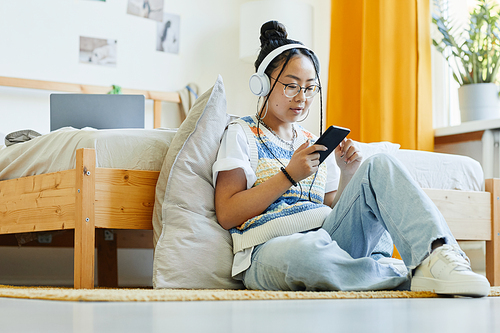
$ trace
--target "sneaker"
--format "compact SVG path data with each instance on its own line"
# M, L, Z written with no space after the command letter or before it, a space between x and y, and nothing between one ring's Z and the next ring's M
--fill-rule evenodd
M469 259L461 254L458 245L450 245L446 244L435 249L415 270L411 283L411 291L429 291L442 294L477 297L483 297L489 295L490 285L487 279L483 276L473 272L471 269Z

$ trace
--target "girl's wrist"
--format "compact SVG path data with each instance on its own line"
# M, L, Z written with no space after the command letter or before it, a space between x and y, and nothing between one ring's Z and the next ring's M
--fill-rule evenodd
M297 186L298 185L297 183L290 175L286 170L285 167L281 167L281 170L286 177L292 184L293 186Z

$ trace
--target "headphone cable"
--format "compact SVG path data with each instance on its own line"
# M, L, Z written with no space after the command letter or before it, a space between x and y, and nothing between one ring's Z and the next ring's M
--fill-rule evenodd
M260 122L263 121L261 117L265 107L268 102L270 95L274 89L279 79L287 64L291 58L292 54L290 51L287 58L282 67L274 83L269 92L266 96L265 100L259 112L259 107L257 102L257 135L260 141L278 162L284 167L285 166L275 155L260 136ZM321 84L317 67L310 52L307 52L309 57L313 64L318 81L320 89L320 137L323 130L323 124L322 93ZM317 170L312 181L309 189L308 198L312 203L311 192L312 188L317 177L318 171ZM303 192L300 182L297 182L300 188L300 195L298 200L297 198L297 203L302 197ZM260 96L258 100L260 102Z

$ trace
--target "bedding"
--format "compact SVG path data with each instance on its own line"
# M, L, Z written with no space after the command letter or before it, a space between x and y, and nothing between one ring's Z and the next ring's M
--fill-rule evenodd
M96 167L156 171L160 170L164 157L175 134L176 129L156 129L152 130L138 129L123 129L97 130L90 128L78 129L66 127L61 129L32 139L28 141L0 149L0 180L4 180L74 169L76 158L76 150L80 148L94 148L96 152Z
M68 127L57 131L34 138L26 142L8 146L0 146L0 180L11 179L39 174L68 170L74 168L75 162L75 150L81 148L95 148L97 167L109 168L160 171L167 151L178 129L166 129L144 130L130 129L98 130L87 128L80 130ZM407 168L412 176L422 188L449 189L467 191L484 191L484 173L479 162L469 157L449 154L411 150L399 149L400 145L388 142L364 143L357 143L365 158L380 152L392 154L398 158Z
M408 169L412 176L422 188L442 189L446 189L466 191L484 191L484 174L480 163L472 158L464 156L422 151L400 149L394 154Z
M388 142L383 142L365 143L355 142L365 159L377 153L386 153L394 156L403 163L415 181L423 188L470 191L484 191L484 174L481 166L479 162L469 157L464 156L413 150L399 149L401 145Z

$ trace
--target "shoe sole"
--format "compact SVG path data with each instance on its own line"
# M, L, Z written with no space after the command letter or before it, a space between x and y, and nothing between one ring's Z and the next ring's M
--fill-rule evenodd
M413 277L411 284L411 291L427 291L439 294L463 296L474 297L483 297L488 296L490 289L489 283L474 281L461 281L457 282L443 281L430 278L420 277Z

